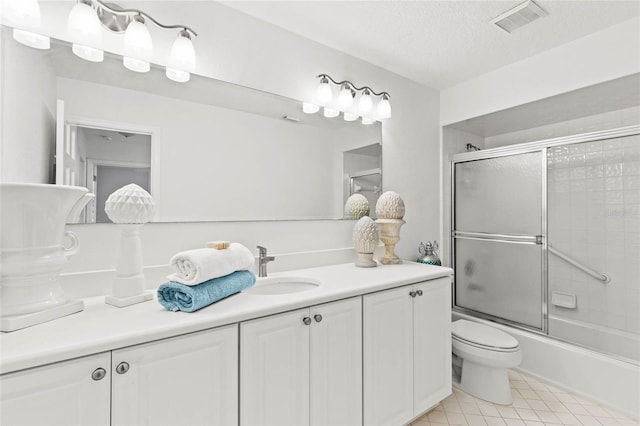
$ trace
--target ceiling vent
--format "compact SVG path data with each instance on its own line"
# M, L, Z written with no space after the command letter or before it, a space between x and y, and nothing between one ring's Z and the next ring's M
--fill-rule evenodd
M532 0L528 0L507 11L490 21L492 23L508 33L511 33L517 29L541 17L548 15L548 13Z

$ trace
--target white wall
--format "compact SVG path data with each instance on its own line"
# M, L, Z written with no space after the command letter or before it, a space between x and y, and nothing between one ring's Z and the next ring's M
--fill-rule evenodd
M523 104L635 73L640 72L640 17L629 20L518 62L477 77L443 90L441 94L440 123L445 125Z
M407 212L396 252L403 258L416 259L418 242L439 236L438 144L439 136L439 96L438 92L363 61L238 12L215 2L176 2L147 1L120 3L124 7L139 7L163 22L188 24L199 33L195 43L198 54L198 73L297 99L306 100L314 95L318 73L327 73L338 79L348 79L359 85L370 85L374 90L390 92L394 116L382 124L383 147L384 189L397 191L404 199ZM200 246L205 240L222 239L242 241L252 248L257 243L262 243L277 255L296 251L327 250L351 245L352 221L308 221L304 222L248 222L196 224L156 224L145 227L144 240L145 264L167 263L171 253L187 248ZM110 269L115 265L114 253L117 249L118 230L114 227L77 225L70 228L78 231L82 246L81 253L67 265L64 272L71 273L92 269ZM52 2L41 3L43 19L48 32L64 39L66 16L75 2ZM57 17L55 23L49 21L51 16ZM269 267L277 269L277 261ZM105 36L107 42L115 39ZM175 38L173 33L164 37ZM29 181L42 181L34 178Z
M0 141L0 180L7 182L31 182L48 183L51 178L51 167L55 144L55 75L47 62L42 59L41 53L32 49L16 49L14 43L7 43L6 37L9 32L3 31L0 40L1 85L0 90L2 94ZM6 119L10 110L11 116L28 117L27 122ZM16 59L8 62L5 57L11 57Z

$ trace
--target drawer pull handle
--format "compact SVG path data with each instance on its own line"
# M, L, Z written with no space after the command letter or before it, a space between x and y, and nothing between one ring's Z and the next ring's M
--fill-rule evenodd
M116 372L119 374L124 374L128 372L130 367L130 365L126 362L122 362L118 364L116 368Z
M319 323L320 322L321 322L323 318L320 314L316 314L314 317L315 321Z
M423 295L423 291L421 290L417 290L416 294L419 296L422 296Z
M102 380L106 375L106 370L103 368L98 368L94 370L91 375L91 378L96 381Z
M413 298L415 298L417 294L415 291L412 291L408 294Z
M309 325L310 325L312 321L311 318L307 317L304 317L303 319L303 323L308 326Z

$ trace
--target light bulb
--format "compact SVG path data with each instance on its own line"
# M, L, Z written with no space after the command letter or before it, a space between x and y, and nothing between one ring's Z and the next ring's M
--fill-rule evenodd
M354 94L352 90L346 82L342 87L338 99L338 104L341 109L345 110L351 107L353 103L353 98Z
M312 114L318 112L320 108L318 105L311 103L307 102L303 102L303 112L308 114Z
M357 120L358 119L358 115L345 112L344 115L344 121L348 121L348 122Z
M129 24L124 36L124 52L123 63L125 67L133 71L140 72L145 72L149 71L150 67L148 60L152 57L153 49L151 36L145 24L142 16L138 15Z
M362 95L359 100L358 105L358 110L362 116L368 113L372 108L372 101L369 90L365 89Z
M324 106L324 110L323 115L328 118L333 118L338 116L340 112L337 110L331 108L325 107Z
M182 83L184 82L188 82L190 79L190 73L186 71L179 70L174 68L166 67L166 75L170 80Z
M385 93L380 101L377 106L376 113L378 117L378 118L383 119L390 118L391 116L391 108L390 103L388 99L388 97Z
M27 31L18 29L13 29L13 38L17 41L27 46L32 47L37 49L41 49L45 50L50 48L50 38L46 36L32 32Z
M78 56L86 60L95 62L99 62L103 60L103 51L99 49L102 43L102 33L101 24L95 10L89 5L80 1L74 6L69 15L67 23L67 33L71 36L73 44L72 51Z
M362 117L362 123L366 125L374 124L375 120L366 117Z
M323 76L320 81L320 83L317 89L317 98L318 102L322 105L327 105L331 103L332 99L332 91L328 81L327 77Z

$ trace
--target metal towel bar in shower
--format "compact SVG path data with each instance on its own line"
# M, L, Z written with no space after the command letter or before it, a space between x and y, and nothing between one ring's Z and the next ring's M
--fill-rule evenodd
M611 279L608 275L598 272L590 268L576 260L561 252L554 248L550 245L548 245L548 252L554 255L575 267L583 271L589 275L600 281L604 283L609 283Z

